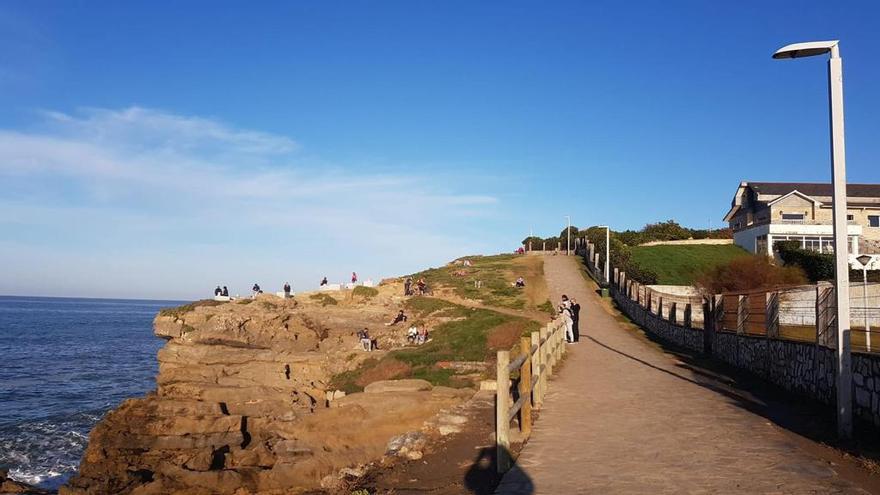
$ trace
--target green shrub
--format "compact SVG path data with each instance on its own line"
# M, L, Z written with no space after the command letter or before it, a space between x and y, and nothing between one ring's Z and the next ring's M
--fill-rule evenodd
M368 298L368 299L378 295L379 291L375 288L363 286L357 286L353 289L352 294L354 296L358 296Z
M337 305L338 301L334 298L328 294L324 293L318 293L309 295L310 299L315 300L320 302L322 306Z
M802 269L811 282L830 280L834 278L834 254L817 253L813 251L802 249L799 241L786 241L773 244L775 248L778 252L780 257L784 264L788 266L797 266Z

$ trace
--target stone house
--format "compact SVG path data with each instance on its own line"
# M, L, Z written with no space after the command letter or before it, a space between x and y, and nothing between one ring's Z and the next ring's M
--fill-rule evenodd
M724 218L733 231L735 243L748 251L772 256L774 243L787 240L798 240L804 248L821 252L833 252L832 203L832 185L828 183L793 183L741 182L731 203L731 208ZM852 255L880 253L880 184L847 184L847 229L849 250Z

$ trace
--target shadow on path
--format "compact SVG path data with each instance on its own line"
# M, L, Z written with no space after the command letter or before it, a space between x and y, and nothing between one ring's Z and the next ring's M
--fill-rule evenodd
M502 486L498 486L499 492L512 495L534 495L534 484L528 475L515 463L505 475L497 474L496 463L496 450L494 446L481 449L470 468L465 475L464 480L465 486L469 492L475 495L490 495L495 493L500 478L504 476Z

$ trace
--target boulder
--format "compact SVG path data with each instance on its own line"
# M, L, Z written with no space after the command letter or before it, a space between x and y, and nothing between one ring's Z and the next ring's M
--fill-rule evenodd
M374 382L366 386L364 390L365 393L407 392L430 391L433 387L430 383L425 380L417 379L403 379L399 380L385 380Z

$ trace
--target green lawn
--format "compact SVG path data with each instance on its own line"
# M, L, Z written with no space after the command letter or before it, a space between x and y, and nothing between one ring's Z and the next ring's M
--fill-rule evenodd
M651 270L657 274L659 284L668 285L692 285L696 277L708 268L725 263L737 257L750 255L747 251L736 245L660 245L656 246L639 246L631 248L632 254L632 259L642 267Z

